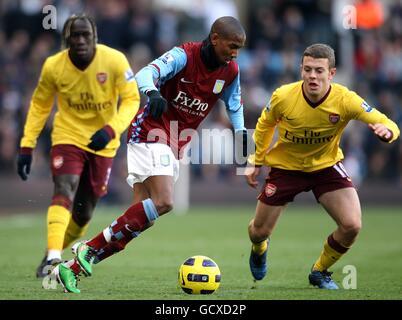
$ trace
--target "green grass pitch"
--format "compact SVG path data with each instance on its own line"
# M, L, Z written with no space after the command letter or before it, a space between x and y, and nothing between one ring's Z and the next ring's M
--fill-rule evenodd
M311 266L320 253L324 240L336 225L320 207L301 207L296 204L290 206L281 217L271 241L269 260L269 272L266 278L257 283L253 282L248 266L250 245L247 233L247 226L254 213L254 207L216 207L194 208L186 215L169 214L159 219L155 225L130 243L126 250L94 267L94 275L79 282L80 294L64 294L60 288L47 290L42 289L40 281L33 275L44 251L46 230L44 213L0 217L0 300L17 299L46 299L69 300L93 299L178 300L200 299L211 300L310 300L314 299L337 300L365 300L402 299L402 208L363 208L363 228L355 245L332 269L334 280L342 287L343 279L349 274L343 273L344 266L353 265L357 272L357 289L330 291L319 290L308 285L307 277ZM188 257L196 254L209 256L217 262L221 270L222 280L220 287L213 295L202 296L188 295L179 288L177 278L179 266ZM98 207L87 235L92 237L122 213L121 209L113 207ZM63 258L70 258L72 253L66 252Z

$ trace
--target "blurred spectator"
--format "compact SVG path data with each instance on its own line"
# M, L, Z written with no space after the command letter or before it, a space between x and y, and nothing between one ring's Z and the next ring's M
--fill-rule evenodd
M143 0L130 0L130 12L127 23L123 28L127 29L123 31L124 37L124 48L127 49L134 45L146 45L151 51L152 56L157 55L158 37L157 39L158 31L158 21L156 13L153 11L149 1Z
M99 42L120 50L128 48L125 45L125 36L129 19L128 12L128 6L125 0L102 0L95 3L97 4L95 13L97 18L98 34Z
M363 29L367 29L378 28L383 24L384 20L384 11L383 4L378 0L360 0L355 3L357 15L356 23L357 21L357 27Z

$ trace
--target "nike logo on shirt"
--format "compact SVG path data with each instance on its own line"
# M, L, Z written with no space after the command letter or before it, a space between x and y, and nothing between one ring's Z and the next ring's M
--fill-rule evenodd
M186 80L183 76L180 80L181 82L186 83L194 83L191 81Z

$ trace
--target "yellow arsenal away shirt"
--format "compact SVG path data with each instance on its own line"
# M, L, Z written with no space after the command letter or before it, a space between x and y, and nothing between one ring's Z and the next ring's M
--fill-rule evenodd
M319 105L312 106L305 98L302 88L302 81L293 83L282 86L274 92L269 103L262 113L258 121L254 135L256 146L256 154L249 157L249 162L258 165L264 165L287 170L296 170L306 172L311 172L331 166L344 158L340 145L341 134L350 120L359 120L369 124L382 123L394 133L391 142L398 138L400 132L396 124L380 112L368 104L354 92L341 85L333 83L327 96ZM278 129L278 140L271 149L269 149L276 125Z
M94 59L85 70L81 70L74 66L68 55L68 48L48 58L44 63L38 84L33 94L20 146L34 148L38 137L46 122L52 110L55 96L57 100L57 107L54 119L51 137L52 145L63 144L71 144L90 152L95 152L87 147L91 136L98 130L106 125L112 126L116 136L107 145L105 149L96 152L96 154L107 157L114 157L120 142L120 135L127 127L139 108L140 97L134 75L124 54L105 45L97 44Z

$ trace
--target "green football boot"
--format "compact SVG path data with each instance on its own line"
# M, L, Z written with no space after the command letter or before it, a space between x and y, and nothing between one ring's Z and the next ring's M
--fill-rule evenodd
M92 274L92 265L96 255L96 251L94 249L87 245L83 242L78 242L72 246L72 253L76 256L76 260L80 266L85 276L91 276Z
M64 292L69 293L67 292L76 293L80 293L80 291L77 287L77 281L78 275L75 274L71 269L67 267L62 264L58 264L52 271L52 274L54 274L57 280L62 286L64 290Z

